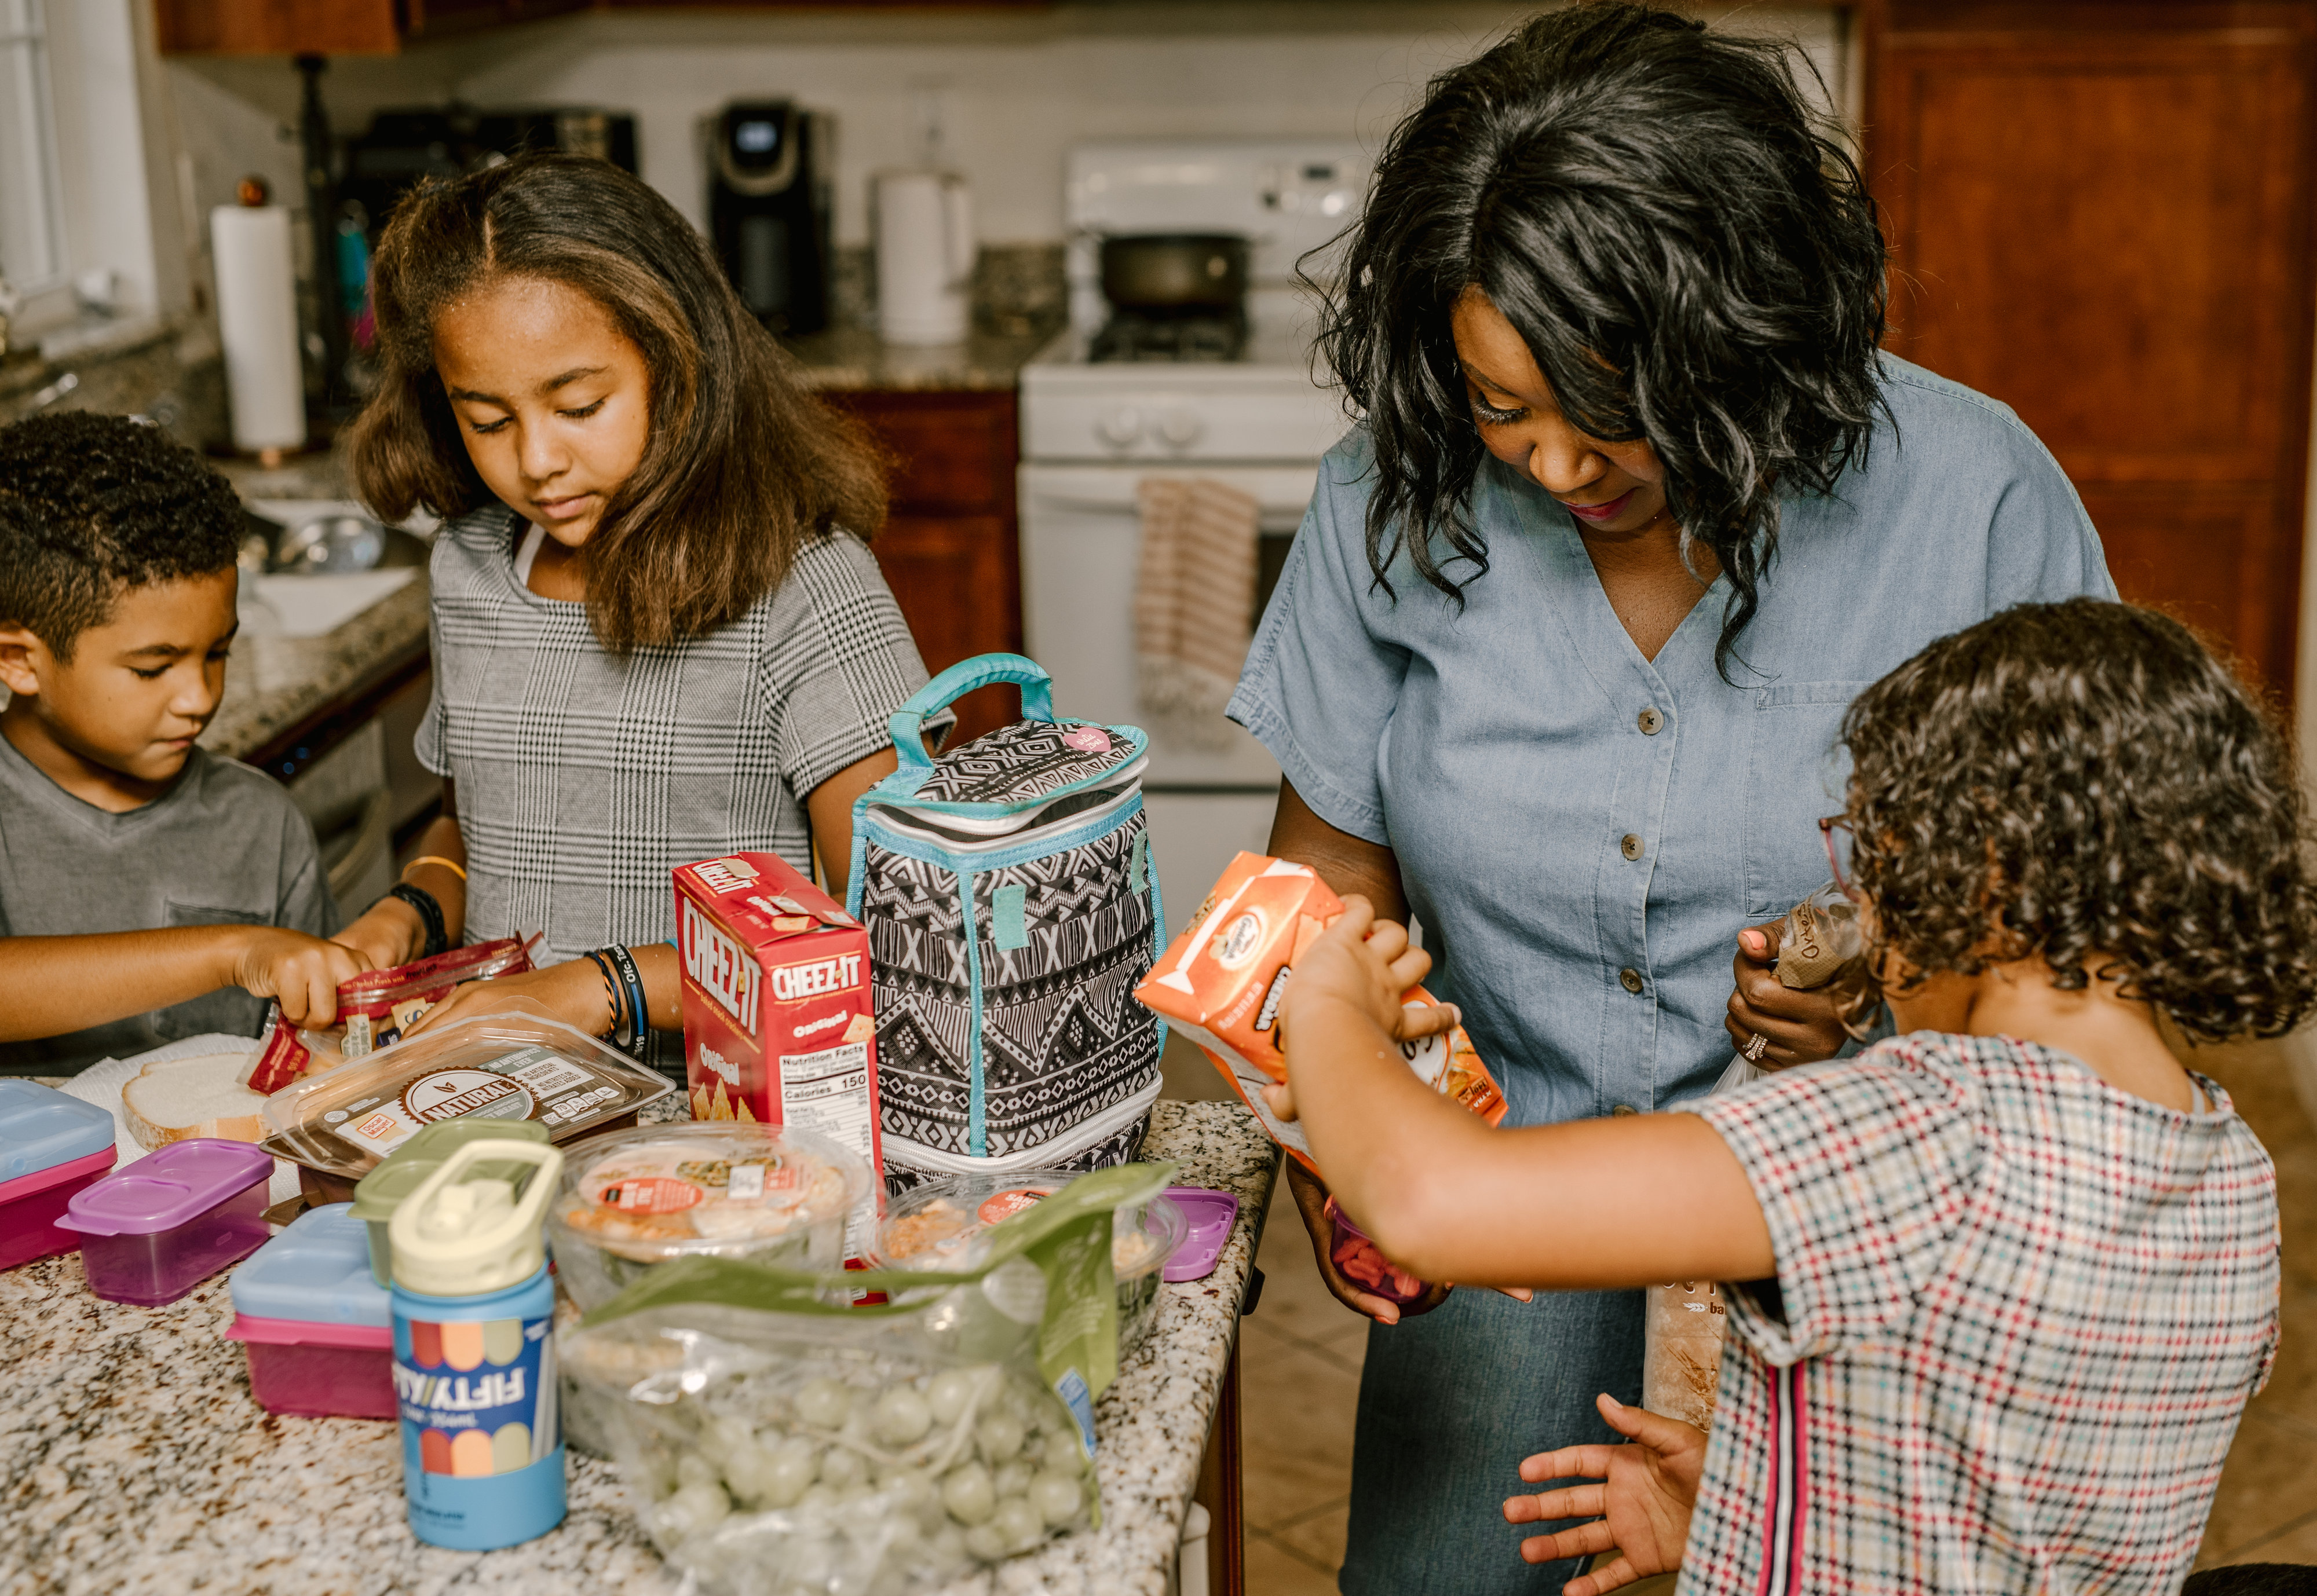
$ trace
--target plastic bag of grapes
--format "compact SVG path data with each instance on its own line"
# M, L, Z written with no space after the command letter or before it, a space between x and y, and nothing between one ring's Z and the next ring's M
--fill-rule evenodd
M642 1524L670 1563L728 1596L887 1596L934 1588L1100 1520L1094 1472L1093 1402L1116 1375L1117 1307L1111 1253L1112 1210L1160 1192L1175 1166L1133 1164L1086 1175L990 1231L986 1259L970 1271L812 1274L705 1257L666 1265L561 1334L559 1351L572 1392L642 1502ZM862 1291L889 1293L885 1305L853 1306Z

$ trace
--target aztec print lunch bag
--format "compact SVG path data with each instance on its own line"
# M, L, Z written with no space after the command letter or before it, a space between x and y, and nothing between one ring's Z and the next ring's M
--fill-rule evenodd
M848 909L867 926L874 992L881 1127L888 1183L895 1191L956 1172L1113 1166L1136 1157L1159 1088L1164 1025L1131 996L1164 947L1165 926L1140 787L1148 739L1139 727L1056 719L1047 673L1021 655L993 653L944 670L890 718L900 766L855 804ZM997 682L1020 684L1024 719L930 759L921 738L923 722L966 692Z

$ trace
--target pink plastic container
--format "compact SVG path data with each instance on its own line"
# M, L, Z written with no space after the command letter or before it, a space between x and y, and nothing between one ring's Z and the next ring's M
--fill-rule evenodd
M253 1396L270 1412L282 1414L386 1419L398 1416L392 1374L391 1299L371 1276L368 1228L347 1204L335 1204L306 1212L236 1271L230 1287L236 1316L227 1338L245 1342Z
M1405 1317L1430 1311L1421 1301L1432 1286L1386 1260L1371 1238L1343 1212L1332 1196L1328 1199L1324 1211L1333 1226L1329 1254L1340 1272L1367 1292L1388 1300L1401 1308Z
M263 1218L273 1158L251 1145L221 1139L192 1138L169 1144L79 1191L56 1223L79 1234L89 1288L102 1298L139 1306L158 1306L179 1299L207 1277L257 1250L270 1234Z
M75 1195L109 1172L115 1162L115 1128L112 1115L105 1110L26 1079L0 1079L0 1271L79 1248L81 1235L58 1224Z

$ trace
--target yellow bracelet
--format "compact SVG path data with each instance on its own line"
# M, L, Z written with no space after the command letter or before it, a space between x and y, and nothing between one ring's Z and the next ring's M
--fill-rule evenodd
M402 868L399 878L407 879L409 870L421 865L429 864L440 865L456 874L463 884L468 878L467 870L456 862L441 856L427 855L413 859Z

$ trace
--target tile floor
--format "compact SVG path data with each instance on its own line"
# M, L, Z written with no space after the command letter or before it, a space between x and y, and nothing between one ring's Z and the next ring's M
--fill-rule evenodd
M1365 1341L1364 1324L1338 1306L1321 1284L1292 1211L1275 1205L1258 1259L1267 1282L1257 1313L1244 1321L1242 1348L1247 1585L1251 1596L1328 1596L1346 1540L1354 1409ZM2223 1085L2272 1155L2279 1173L2284 1247L2283 1341L2270 1386L2249 1408L2226 1466L2198 1566L2248 1562L2317 1563L2317 1128L2297 1096L2281 1049L2273 1044L2201 1051L2196 1065ZM1169 1048L1169 1096L1221 1095L1198 1056L1180 1059Z

